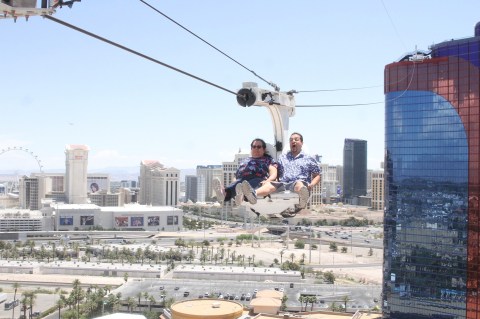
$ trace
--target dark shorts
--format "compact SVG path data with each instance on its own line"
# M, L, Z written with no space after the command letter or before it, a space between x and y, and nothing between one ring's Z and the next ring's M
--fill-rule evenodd
M298 181L290 182L271 182L271 183L276 189L275 193L276 192L289 191L294 192L294 187L297 182L301 182L306 186L308 186L308 184L306 181L300 180L296 180Z

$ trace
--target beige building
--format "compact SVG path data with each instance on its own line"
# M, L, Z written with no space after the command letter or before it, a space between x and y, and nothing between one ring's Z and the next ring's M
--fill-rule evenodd
M379 170L377 171L373 171L372 173L371 184L372 185L371 192L371 196L372 198L371 203L371 207L375 210L383 210L384 208L384 202L385 198L384 189L384 172L383 170Z
M23 176L19 181L19 195L20 207L26 209L34 210L38 210L42 208L41 201L45 197L48 181L51 185L51 180L42 176L32 177Z
M171 319L202 319L206 318L213 319L237 319L241 317L244 312L242 304L232 301L212 299L196 299L192 300L188 300L175 303L171 306Z
M67 145L65 150L66 160L65 192L68 203L73 204L83 204L87 203L87 175L88 159L89 147L85 145L75 145Z
M164 165L157 161L153 160L143 160L140 165L140 180L139 203L144 205L161 206L174 206L178 205L178 201L180 194L180 170L173 168L165 168Z

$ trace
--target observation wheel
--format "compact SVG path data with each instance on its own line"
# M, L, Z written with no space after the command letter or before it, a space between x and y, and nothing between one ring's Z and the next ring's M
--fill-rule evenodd
M36 155L31 151L27 148L19 147L13 146L15 147L9 147L4 149L0 149L0 156L8 152L15 151L20 151L26 153L35 160L39 168L40 173L43 173L43 167L40 160L37 155Z

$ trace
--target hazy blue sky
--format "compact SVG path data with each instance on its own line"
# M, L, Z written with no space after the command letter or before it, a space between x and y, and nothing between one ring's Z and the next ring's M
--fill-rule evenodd
M87 144L90 148L89 168L136 166L144 159L155 159L167 166L181 169L230 161L239 148L249 152L249 143L255 136L273 142L273 130L268 110L259 107L243 108L237 105L234 95L210 86L41 17L32 17L27 21L0 20L1 48L0 80L1 100L0 149L16 146L27 147L41 159L46 170L64 168L65 144ZM417 49L428 50L429 45L454 38L472 37L476 23L480 21L478 0L434 1L367 0L363 1L277 0L245 1L167 1L149 0L150 4L214 45L260 76L279 85L282 91L375 87L370 89L296 94L297 105L383 102L366 106L318 108L297 108L295 117L290 119L290 131L303 132L306 151L322 155L324 163L342 164L343 141L346 137L368 140L368 167L374 169L380 167L384 152L384 113L383 76L384 66L397 60L406 52ZM235 92L247 81L257 82L264 89L268 85L139 1L83 0L71 8L58 9L55 17L126 46ZM0 171L35 168L37 163L24 152L7 152L0 156Z

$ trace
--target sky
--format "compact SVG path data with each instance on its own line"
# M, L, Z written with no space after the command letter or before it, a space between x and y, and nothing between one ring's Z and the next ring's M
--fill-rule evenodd
M480 21L478 0L436 1L432 0L416 1L371 0L361 1L280 0L244 1L183 0L169 1L150 0L146 2L232 58L228 58L152 9L141 1L84 0L57 10L54 17L237 93L243 82L256 82L260 88L273 90L264 80L275 83L284 92L292 90L302 91L333 90L317 92L301 92L295 95L297 113L289 120L289 132L301 132L304 137L304 151L322 156L322 163L341 166L344 138L364 139L368 144L368 169L379 169L384 156L384 108L383 75L385 65L395 62L406 53L448 40L474 36L474 25ZM248 152L251 140L258 137L273 143L273 125L268 111L262 107L245 108L238 105L234 94L209 85L95 39L50 20L38 17L27 20L0 19L0 106L0 172L24 170L38 171L38 158L44 171L64 169L66 144L84 144L90 146L88 170L138 166L142 160L158 160L167 167L182 169L194 168L198 165L218 165L225 161L233 161L235 152ZM358 104L373 103L359 106L299 107L305 105ZM26 147L29 151L4 151L14 147Z

